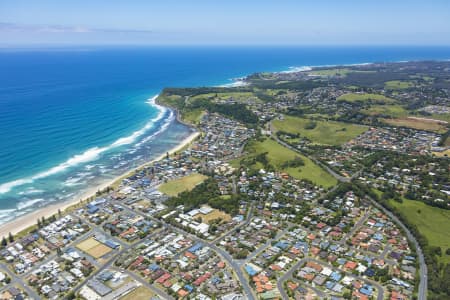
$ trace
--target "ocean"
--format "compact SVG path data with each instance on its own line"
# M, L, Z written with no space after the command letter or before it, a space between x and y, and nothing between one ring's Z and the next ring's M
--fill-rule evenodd
M133 168L166 152L192 133L192 129L177 122L173 112L166 108L155 105L151 99L166 87L211 86L232 84L235 78L262 71L284 71L295 67L417 60L442 60L450 58L450 47L71 47L73 48L0 49L0 224L47 205L78 197L86 190L99 185Z

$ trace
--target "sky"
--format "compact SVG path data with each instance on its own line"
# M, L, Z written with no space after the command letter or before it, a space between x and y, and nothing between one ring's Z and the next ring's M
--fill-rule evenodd
M6 1L0 0L0 46L55 45L316 45L450 45L450 0L282 0L158 0L12 0Z

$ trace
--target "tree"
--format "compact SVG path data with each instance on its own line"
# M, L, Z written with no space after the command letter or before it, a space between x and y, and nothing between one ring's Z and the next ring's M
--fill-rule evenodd
M8 236L9 242L14 242L14 238L12 234L11 233L10 231Z
M1 243L1 244L3 247L7 245L7 241L5 237L3 237Z

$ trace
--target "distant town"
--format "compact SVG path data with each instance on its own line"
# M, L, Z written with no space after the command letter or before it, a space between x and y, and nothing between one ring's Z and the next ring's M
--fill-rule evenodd
M3 237L0 251L0 299L195 299L199 300L284 299L448 299L450 295L450 159L450 62L405 62L317 68L299 71L253 74L242 79L232 87L166 88L158 97L157 102L176 111L180 121L194 128L200 134L180 150L135 171L90 198L50 217L37 220L35 226L17 234Z

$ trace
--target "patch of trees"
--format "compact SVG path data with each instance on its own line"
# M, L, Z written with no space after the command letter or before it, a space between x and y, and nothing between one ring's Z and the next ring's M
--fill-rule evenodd
M282 169L291 168L295 168L300 167L305 165L305 163L303 159L301 157L297 156L294 159L284 162L281 166Z
M441 136L441 137L438 145L440 146L444 146L447 139L450 138L450 129L448 130L446 130L448 131Z
M292 133L281 130L280 130L276 132L277 137L280 138L284 136L285 137L287 137L291 139L298 138L300 138L300 134L298 133Z
M253 124L253 125L258 123L258 119L257 115L247 108L245 104L215 104L211 103L205 107L209 111L218 113L244 123L249 124Z
M312 129L316 128L317 124L317 122L310 120L312 121L309 121L306 125L305 123L304 129L308 130L312 130Z
M199 207L204 204L207 204L214 208L222 210L230 214L236 214L238 210L239 206L239 202L243 199L243 196L231 195L230 199L222 199L216 180L209 178L200 184L190 191L181 192L178 196L170 198L165 202L170 208L174 208L180 205L184 205L185 212Z
M276 101L276 98L272 96L261 91L255 91L254 93L257 98L265 102L271 102Z

